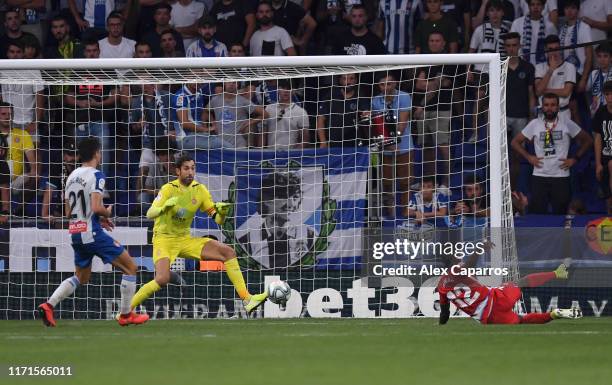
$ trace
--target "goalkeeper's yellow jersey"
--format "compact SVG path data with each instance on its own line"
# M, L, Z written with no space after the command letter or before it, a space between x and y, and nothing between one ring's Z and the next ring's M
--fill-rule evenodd
M153 202L153 206L161 208L168 199L174 197L178 197L178 201L176 205L167 209L155 219L153 231L154 237L176 237L189 236L191 224L198 209L212 217L215 212L214 203L211 194L205 186L194 180L189 186L184 186L177 179L162 186L161 190Z

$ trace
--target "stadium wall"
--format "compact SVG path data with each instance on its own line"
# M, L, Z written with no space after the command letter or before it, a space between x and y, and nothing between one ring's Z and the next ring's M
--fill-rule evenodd
M278 306L268 302L255 317L276 318L313 317L318 318L354 317L361 318L407 318L420 316L437 317L436 302L437 295L434 291L435 277L420 288L415 288L409 279L401 278L382 282L384 288L377 288L366 285L365 281L345 276L340 271L328 273L324 276L313 270L288 273L280 279L286 279L293 289L292 295L286 309L282 312ZM233 288L223 272L205 272L189 271L181 274L185 282L182 286L170 285L144 304L143 309L154 319L185 318L189 319L244 318L245 313L240 300L235 295ZM0 319L32 319L37 304L49 296L51 292L70 273L0 273ZM112 319L116 313L120 295L119 290L120 274L92 273L90 284L77 289L76 295L62 302L56 314L63 319ZM612 293L612 288L547 287L525 290L526 311L546 311L555 307L580 306L586 316L612 316L612 307L609 303ZM264 282L279 278L259 271L248 271L247 278L250 290L262 290ZM153 278L153 273L139 273L138 282L145 282Z

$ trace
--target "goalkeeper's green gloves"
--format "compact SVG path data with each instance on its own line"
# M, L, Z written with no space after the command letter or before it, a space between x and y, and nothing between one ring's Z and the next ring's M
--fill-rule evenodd
M167 199L163 206L162 205L162 210L175 206L178 202L178 197L174 197Z
M175 206L178 202L178 197L173 197L166 200L166 202L161 207L151 206L147 212L146 215L148 219L154 219L158 217L162 212L171 207Z
M216 211L213 217L214 221L219 225L222 225L225 221L225 220L230 208L230 203L222 202L218 202L214 204L215 211Z

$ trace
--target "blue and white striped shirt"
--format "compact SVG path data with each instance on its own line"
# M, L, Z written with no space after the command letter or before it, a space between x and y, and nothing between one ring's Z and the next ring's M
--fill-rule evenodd
M89 26L92 28L106 28L106 19L111 12L115 9L115 0L83 0L83 7L84 13L83 17L85 21L89 22Z
M412 37L416 22L419 18L418 1L410 0L380 0L379 5L379 18L385 22L385 44L388 53L395 54L407 54L411 52L413 46Z

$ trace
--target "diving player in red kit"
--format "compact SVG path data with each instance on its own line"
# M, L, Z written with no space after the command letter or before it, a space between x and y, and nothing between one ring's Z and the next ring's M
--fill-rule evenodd
M550 272L536 273L528 275L520 280L517 285L513 283L506 283L500 287L491 288L483 285L475 279L465 275L446 274L441 277L437 287L440 298L440 313L439 324L446 324L450 316L450 302L462 311L483 324L517 324L521 323L542 324L561 318L574 319L583 317L580 309L575 308L569 309L555 309L550 312L542 313L531 313L520 315L514 312L514 305L522 297L521 287L538 287L554 279L568 279L568 273L566 264L561 264L558 268ZM467 266L470 261L465 261ZM464 262L458 263L463 266Z

